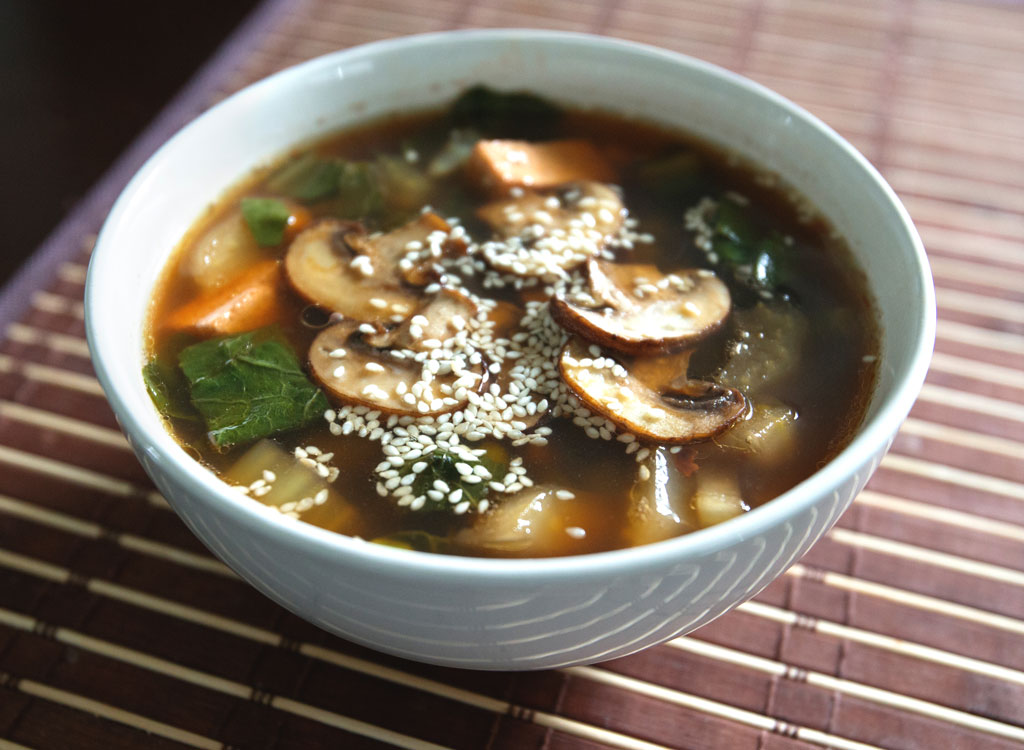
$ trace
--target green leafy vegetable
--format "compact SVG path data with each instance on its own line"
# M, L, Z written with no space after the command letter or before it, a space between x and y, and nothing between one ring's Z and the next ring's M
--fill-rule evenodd
M305 153L286 164L271 176L266 183L268 190L288 196L305 203L313 203L336 195L339 190L339 183L343 169L342 163L338 160L321 158L312 153Z
M326 397L305 376L294 353L287 345L264 330L210 340L189 346L179 354L179 363L190 385L190 400L205 420L211 442L221 448L251 441L303 426L323 414L330 407Z
M690 200L696 196L701 188L702 179L702 164L700 156L695 151L679 151L666 156L660 156L644 162L636 168L635 177L636 183L664 202L677 204Z
M551 129L557 124L562 115L562 110L544 98L524 92L499 92L479 84L470 88L455 100L451 108L451 116L455 126L475 128L488 137L536 139L550 134Z
M279 200L267 198L244 198L241 202L241 213L249 229L257 243L262 246L271 247L278 245L283 241L285 232L291 212L287 206Z
M452 546L448 539L420 530L406 530L371 540L378 544L404 549L444 554L451 552Z
M363 162L344 162L338 180L338 213L340 218L351 219L363 219L379 215L384 207L378 176L372 164Z
M791 251L784 239L776 230L764 236L756 230L750 217L743 207L728 199L723 199L719 203L712 220L712 249L717 257L717 264L737 282L756 292L781 293L789 277L792 262Z
M188 401L187 386L178 367L169 366L161 359L154 357L143 367L142 374L147 391L157 408L165 417L180 419L197 420L199 415Z
M485 456L478 457L475 461L469 462L447 451L437 450L422 459L408 463L399 471L403 476L413 473L418 475L412 484L412 497L423 495L427 497L425 508L436 510L450 509L464 501L469 501L472 507L476 507L489 493L488 481L494 476L504 476L504 468ZM473 468L478 464L486 470L486 476L477 482L469 481L458 471L457 464L465 464ZM433 498L427 493L439 491L436 483L439 480L449 488L447 492L442 491L443 497ZM426 467L419 472L414 471L420 461L426 461ZM451 502L451 493L457 493L460 489L456 502Z

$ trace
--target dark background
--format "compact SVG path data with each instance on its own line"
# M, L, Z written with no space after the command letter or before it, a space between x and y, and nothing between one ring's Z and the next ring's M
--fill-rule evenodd
M0 271L0 284L6 281L127 146L256 5L258 0L179 0L155 3L124 0L0 0Z

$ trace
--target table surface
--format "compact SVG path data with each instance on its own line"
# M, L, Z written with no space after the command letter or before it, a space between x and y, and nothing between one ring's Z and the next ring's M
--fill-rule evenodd
M696 0L439 0L430 4L399 0L267 0L52 235L0 302L0 748L453 748L642 749L959 748L1002 750L1024 746L1024 36L1024 6L1005 2L734 0L712 4ZM262 597L207 553L160 500L120 434L93 375L83 334L81 295L91 241L116 194L142 160L182 123L232 91L275 70L338 48L411 32L484 26L530 26L595 32L656 44L720 64L772 87L822 117L875 163L901 196L923 235L935 275L939 314L936 355L920 398L872 482L830 533L790 571L751 601L687 637L598 666L531 673L475 673L415 664L359 648L306 624Z

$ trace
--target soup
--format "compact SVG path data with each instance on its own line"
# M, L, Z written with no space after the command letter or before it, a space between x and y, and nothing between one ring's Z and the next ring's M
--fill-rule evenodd
M865 281L845 243L813 208L770 174L682 134L606 112L567 110L531 95L473 87L443 111L397 116L338 134L251 176L199 220L173 256L155 293L148 326L146 386L180 445L235 489L277 514L378 543L448 554L533 557L587 553L659 541L728 520L770 500L807 477L844 447L863 415L875 377L879 335Z

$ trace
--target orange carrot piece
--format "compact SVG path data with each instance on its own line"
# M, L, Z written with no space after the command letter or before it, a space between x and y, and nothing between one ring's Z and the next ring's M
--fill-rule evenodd
M302 206L288 202L289 214L285 229L284 242L289 243L300 233L306 229L312 222L312 215L309 210Z
M504 140L481 140L475 146L468 165L472 175L487 188L502 193L513 187L551 188L574 180L592 180L602 182L614 182L615 170L605 156L590 141L577 139L533 143L524 141Z
M202 336L224 335L243 332L271 324L277 318L280 307L278 288L280 273L278 262L274 260L265 260L244 272L233 281L209 294L190 301L171 314L164 324L169 330L190 332Z

